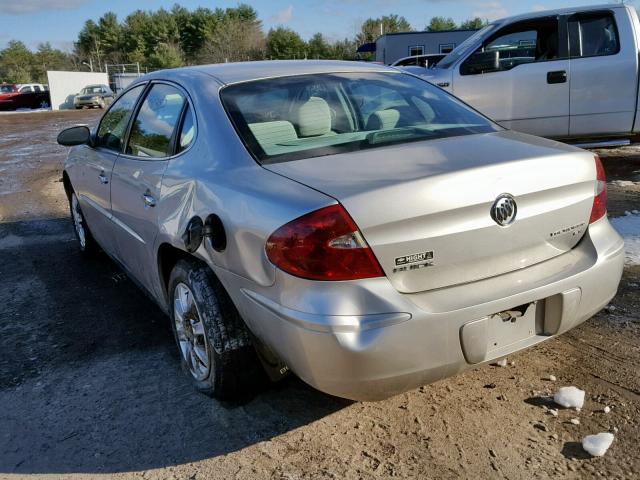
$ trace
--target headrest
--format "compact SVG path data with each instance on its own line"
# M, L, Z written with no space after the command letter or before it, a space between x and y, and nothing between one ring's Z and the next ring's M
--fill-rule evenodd
M292 123L285 121L270 121L272 122L252 123L247 125L262 147L286 142L294 140L298 138Z
M390 129L395 128L398 124L400 117L400 112L395 109L387 109L381 110L372 113L367 122L366 130L379 130Z
M324 99L317 97L310 97L307 101L300 106L297 113L297 124L300 137L308 137L324 135L331 133L331 114L329 105Z

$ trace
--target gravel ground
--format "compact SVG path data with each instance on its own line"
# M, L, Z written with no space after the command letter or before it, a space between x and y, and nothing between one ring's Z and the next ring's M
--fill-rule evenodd
M0 303L0 455L0 478L88 478L110 476L119 478L176 479L423 478L638 478L640 427L640 326L639 303L640 267L626 267L620 290L610 308L567 334L512 357L507 367L486 366L378 403L356 403L324 395L291 376L242 405L226 405L195 393L181 371L167 319L106 257L86 262L77 254L59 177L65 151L55 144L55 134L66 125L95 122L100 112L77 112L0 115ZM640 147L600 152L610 179L609 208L611 216L640 208ZM588 393L583 411L560 409L555 417L548 396L563 385L576 385ZM606 431L615 432L615 442L603 458L591 458L579 445L583 435Z

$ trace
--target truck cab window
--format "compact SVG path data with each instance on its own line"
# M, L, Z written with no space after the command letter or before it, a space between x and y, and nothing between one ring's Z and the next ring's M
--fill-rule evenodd
M592 13L574 15L569 20L570 51L572 58L609 55L613 55L618 53L620 49L618 34L614 18L610 12L598 12Z
M554 17L547 17L529 21L521 22L504 27L493 35L477 50L464 61L461 66L461 74L467 75L509 70L523 64L554 60L562 57L559 47L559 36L558 19Z

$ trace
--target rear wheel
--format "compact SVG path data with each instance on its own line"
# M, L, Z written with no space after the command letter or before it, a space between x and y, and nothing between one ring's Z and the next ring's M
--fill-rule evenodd
M170 276L169 287L171 322L183 369L188 374L196 388L201 392L220 399L233 400L241 399L254 392L257 386L263 382L265 376L250 340L249 332L227 292L208 266L194 260L181 260L175 266Z
M70 198L71 219L74 227L74 232L81 252L85 255L93 255L99 251L99 247L92 235L86 223L86 221L83 215L75 192L72 192Z

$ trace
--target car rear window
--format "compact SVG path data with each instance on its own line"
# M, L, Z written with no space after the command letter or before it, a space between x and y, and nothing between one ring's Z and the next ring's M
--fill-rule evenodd
M97 94L102 93L103 89L101 86L90 86L82 89L81 93L84 94Z
M492 132L501 128L448 94L426 82L410 75L392 72L384 73L367 72L304 75L252 81L228 86L221 91L221 99L238 133L252 155L261 163L273 163L381 147L393 144L430 140L453 136Z

